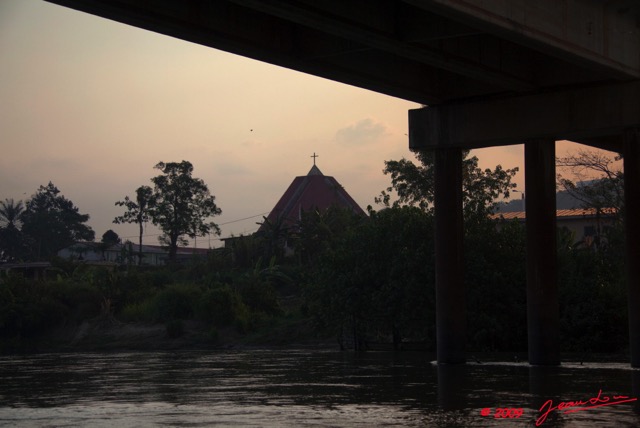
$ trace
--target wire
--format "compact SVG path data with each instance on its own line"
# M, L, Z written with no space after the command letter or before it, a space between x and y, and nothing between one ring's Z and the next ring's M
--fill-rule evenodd
M265 214L269 214L269 212L265 212L251 216L235 220L230 221L223 223L221 223L217 226L220 226L235 223L246 220L261 216L264 216ZM155 237L163 235L163 233L159 233L155 234L143 234L142 237ZM123 236L120 238L125 239L134 238L138 238L141 236L139 235L135 235L131 236ZM219 240L226 239L226 238L212 238L215 240ZM231 235L227 237L231 237Z
M265 214L269 214L269 212L265 212L256 215L240 219L226 222L225 223L221 223L219 224L220 226L224 225L238 222L265 215Z

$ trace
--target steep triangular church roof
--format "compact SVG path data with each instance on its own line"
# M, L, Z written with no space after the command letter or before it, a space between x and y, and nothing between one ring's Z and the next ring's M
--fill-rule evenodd
M334 177L324 175L314 163L307 175L295 177L293 181L267 217L267 222L274 223L281 217L286 225L298 222L302 211L309 211L313 209L325 210L334 205L350 209L356 214L366 216L364 211L337 181Z

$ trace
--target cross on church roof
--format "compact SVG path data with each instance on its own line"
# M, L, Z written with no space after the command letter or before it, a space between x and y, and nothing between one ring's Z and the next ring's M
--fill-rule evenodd
M316 155L314 151L314 154L311 156L309 156L313 158L313 163L315 167L316 164L316 158L320 156L318 155Z

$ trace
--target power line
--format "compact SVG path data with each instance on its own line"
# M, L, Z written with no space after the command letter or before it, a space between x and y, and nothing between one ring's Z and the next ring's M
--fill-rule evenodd
M247 220L268 214L270 212L265 212L251 216L235 220L229 221L224 223L220 223L219 226L235 223L242 221ZM159 233L155 234L143 234L142 237L155 237L163 235L163 233ZM133 235L131 236L126 236L120 237L124 239L134 238L138 238L141 236L139 235ZM212 238L215 240L221 240L226 238Z
M220 226L224 225L238 222L265 215L265 214L269 214L269 212L265 212L256 215L240 219L226 222L225 223L221 223Z

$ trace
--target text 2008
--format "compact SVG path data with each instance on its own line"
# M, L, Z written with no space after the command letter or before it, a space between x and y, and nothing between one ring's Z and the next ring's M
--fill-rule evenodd
M481 411L481 415L486 417L488 416L492 416L495 418L508 418L512 419L519 418L523 415L524 411L523 408L496 408L494 413L491 408L483 408Z

